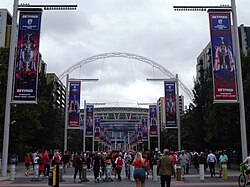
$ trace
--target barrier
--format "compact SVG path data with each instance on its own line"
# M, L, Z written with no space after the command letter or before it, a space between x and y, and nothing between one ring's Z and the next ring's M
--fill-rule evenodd
M204 173L204 164L199 164L199 172L200 180L203 181L204 181L204 176L205 178Z
M181 181L181 165L180 164L176 164L176 179L177 181Z
M153 165L153 181L158 181L157 170L157 165Z
M11 164L10 167L10 181L14 181L15 177L15 164Z

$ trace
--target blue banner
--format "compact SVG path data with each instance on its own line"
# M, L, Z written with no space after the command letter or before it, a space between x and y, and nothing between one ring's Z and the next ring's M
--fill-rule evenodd
M80 98L81 82L69 82L69 97L68 114L68 128L71 129L79 129L80 127Z
M150 105L149 108L149 118L150 132L150 136L158 136L157 121L157 112L156 105Z
M94 134L94 139L95 141L99 141L100 139L101 133L100 122L100 118L95 118Z
M148 139L148 118L146 117L142 117L142 122L141 120L142 127L143 139Z
M175 86L175 82L170 83L168 82L164 82L165 94L165 110L166 116L166 128L177 128L177 123L176 118L177 120L176 113L176 97Z
M231 25L230 12L209 12L210 28L211 39L212 57L213 76L214 94L214 102L218 102L229 103L238 101L237 88L235 62L233 54L233 45L232 40Z
M30 11L20 11L18 36L17 45L16 61L14 79L13 94L12 101L19 103L36 103L37 101L38 72L39 62L39 47L40 33L41 19L42 11Z
M86 108L86 136L91 136L91 138L94 134L93 135L94 120L94 106L92 105L87 105Z

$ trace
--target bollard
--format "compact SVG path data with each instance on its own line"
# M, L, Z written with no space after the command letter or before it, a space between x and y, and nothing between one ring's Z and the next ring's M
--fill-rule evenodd
M135 181L133 174L134 176L134 166L132 165L130 165L130 181Z
M181 166L182 165L178 164L176 166L176 179L177 181L181 181Z
M53 172L54 171L50 170L48 178L48 184L49 186L53 186Z
M228 164L224 163L222 165L222 178L223 180L227 180L228 176L227 178L227 165Z
M65 180L63 180L63 167L61 163L59 166L59 181L61 182L65 182Z
M203 181L204 181L204 164L199 164L199 170L200 180Z
M87 178L87 165L84 164L82 170L82 176L81 181L84 182L89 182L89 180Z
M158 181L157 170L157 165L153 165L153 181Z
M11 164L10 167L10 181L14 181L15 177L15 164Z
M2 159L0 157L0 174L2 170Z

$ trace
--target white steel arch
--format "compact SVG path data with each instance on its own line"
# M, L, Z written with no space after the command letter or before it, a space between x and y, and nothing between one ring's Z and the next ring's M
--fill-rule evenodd
M65 76L73 71L78 68L91 62L98 60L107 58L111 58L116 57L133 59L139 61L143 62L152 66L156 68L166 75L170 78L176 78L176 76L167 69L159 64L145 57L130 53L118 52L112 52L110 53L104 53L92 56L84 59L75 64L63 72L59 77L60 80L62 80ZM187 95L192 101L193 99L193 94L191 90L180 80L179 79L179 84L181 88Z

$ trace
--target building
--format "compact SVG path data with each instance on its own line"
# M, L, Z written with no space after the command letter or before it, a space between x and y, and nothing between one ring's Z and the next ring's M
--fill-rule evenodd
M10 46L11 30L12 21L12 17L8 10L6 9L0 9L0 47L8 47Z
M238 27L239 31L238 29L239 33L239 40L240 48L245 56L246 54L247 56L247 53L250 47L250 27L245 27L244 24L242 24Z
M66 103L66 87L64 85L59 79L55 73L47 73L47 79L46 77L47 84L48 84L52 82L54 83L54 91L53 95L55 98L56 102L55 107L56 107L60 108L65 109Z

